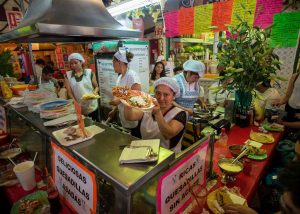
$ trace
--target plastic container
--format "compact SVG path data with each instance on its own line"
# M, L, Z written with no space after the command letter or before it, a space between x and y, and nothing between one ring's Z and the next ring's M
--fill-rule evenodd
M28 90L26 89L31 90L36 90L37 88L37 86L35 85L31 85L23 84L21 85L16 85L12 86L12 88L13 94L21 96L23 91Z
M32 190L36 185L35 175L35 171L34 162L32 161L26 161L16 165L13 169L23 189L26 191Z
M226 133L226 132L225 128L222 128L221 131L221 133L215 144L215 146L220 152L219 151L220 157L225 157L227 152L227 148L228 136Z

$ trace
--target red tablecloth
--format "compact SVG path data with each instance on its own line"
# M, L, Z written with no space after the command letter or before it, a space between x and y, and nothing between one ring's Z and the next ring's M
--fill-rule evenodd
M268 166L269 165L276 148L276 146L281 138L283 133L279 132L269 132L274 136L275 142L271 144L265 144L261 147L266 150L268 156L266 160L259 161L251 160L252 168L250 175L246 175L242 172L236 176L236 181L229 185L232 186L236 186L240 188L240 192L247 200L249 204L252 200L255 192L256 192L258 185ZM228 146L234 144L239 144L243 145L246 140L249 139L250 131L258 131L258 128L256 127L241 128L235 125L228 134ZM213 168L220 176L221 173L219 168L217 162L219 158L220 150L216 147L214 153L214 159ZM214 189L215 189L225 185L220 182L221 179L221 175L218 180L218 183ZM227 150L226 157L232 157L229 151Z

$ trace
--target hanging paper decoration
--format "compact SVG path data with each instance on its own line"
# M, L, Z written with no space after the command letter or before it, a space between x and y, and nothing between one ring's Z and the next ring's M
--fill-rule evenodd
M232 16L231 23L232 25L236 25L241 22L240 21L237 16L239 16L242 20L246 20L249 25L252 26L254 21L254 17L256 6L256 0L234 0L233 3Z
M225 31L227 30L227 26L226 25L231 23L232 7L233 1L231 0L224 2L218 2L213 4L212 21L212 26L215 26L218 27L212 30L216 32L221 31Z
M274 23L273 21L274 26L272 28L271 35L271 39L270 46L273 47L294 47L296 46L299 34L300 24L300 12L291 12L289 13L283 13L275 14L274 17Z
M179 34L182 35L189 34L193 34L194 32L194 7L190 7L192 8L183 8L179 10L179 19L180 21L178 22L179 30Z
M195 9L195 13L194 30L195 34L199 34L205 32L209 32L211 31L209 27L211 27L212 19L212 12L213 4L206 4L204 5L196 6Z
M179 15L178 11L171 11L173 12L168 12L164 14L165 27L166 31L165 33L166 37L174 37L179 36L178 25L178 15Z
M283 0L257 0L255 16L254 22L253 26L258 26L264 29L269 26L273 23L273 18L274 14L279 13L282 9L283 4Z

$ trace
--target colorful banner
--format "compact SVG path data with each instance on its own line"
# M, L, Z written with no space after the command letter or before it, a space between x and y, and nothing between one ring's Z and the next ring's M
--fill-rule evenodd
M232 0L228 0L230 1L222 2L218 2L213 4L212 21L212 26L216 26L218 28L213 29L214 32L222 31L226 31L227 29L227 25L231 23L232 8L233 2Z
M190 203L191 199L190 187L193 187L193 191L197 194L201 190L201 186L206 185L206 158L209 141L208 139L207 141L185 157L163 175L159 179L157 190L157 202L156 202L158 214L172 214L179 213Z
M97 188L96 177L94 173L88 169L82 164L64 150L52 142L51 144L52 148L52 164L53 176L55 184L60 195L68 206L76 213L86 213L84 214L96 213L97 197Z
M194 32L194 7L190 7L192 8L183 8L179 10L178 24L179 30L179 34L182 35L189 34L193 34Z
M202 5L195 7L195 14L194 21L195 19L194 28L194 32L195 34L199 34L205 32L209 32L211 31L209 27L211 27L212 19L212 12L213 4L205 4L207 5Z
M239 16L242 20L246 20L250 27L251 26L252 26L254 21L254 17L256 6L256 0L234 0L233 3L232 16L231 23L232 25L236 25L240 23L240 20L236 17Z
M273 18L274 14L278 13L282 10L283 0L257 0L255 16L254 24L252 25L257 26L258 26L264 29L269 26L273 23Z
M178 15L179 15L178 11L171 11L173 12L168 12L164 14L165 27L166 29L165 31L166 37L174 37L179 36L178 25Z
M271 41L270 43L271 47L294 47L296 46L299 34L300 24L300 12L291 12L289 13L284 13L276 14L274 17L274 23L273 21L274 26L272 27L271 36Z

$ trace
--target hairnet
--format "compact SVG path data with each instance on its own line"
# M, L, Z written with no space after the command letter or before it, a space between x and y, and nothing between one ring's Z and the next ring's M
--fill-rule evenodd
M85 61L82 55L78 53L73 53L69 55L68 60L69 61L73 60L71 59L76 59L82 62L83 64Z
M198 73L200 77L202 77L205 71L205 67L204 63L200 62L201 61L191 60L187 60L183 65L183 69L186 71L190 71Z
M126 56L126 51L122 51L121 50L117 51L114 55L114 57L120 61L121 61L125 63L129 63Z
M175 97L178 98L180 95L180 89L178 84L176 80L170 77L163 77L159 79L154 82L154 88L155 88L159 85L163 85L167 86L175 93Z

